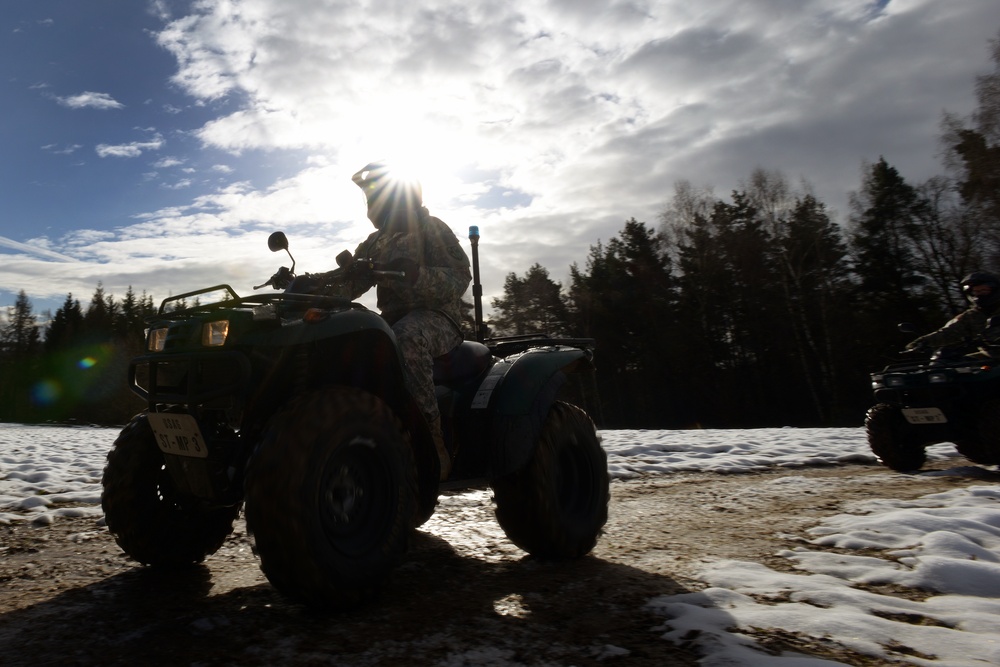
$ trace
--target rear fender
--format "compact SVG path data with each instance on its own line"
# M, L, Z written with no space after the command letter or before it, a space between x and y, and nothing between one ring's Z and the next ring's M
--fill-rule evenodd
M560 347L533 348L511 359L504 360L496 364L487 376L473 402L472 409L487 409L492 413L491 430L490 474L495 477L506 475L523 467L532 456L549 411L567 380L567 374L576 371L582 365L590 369L590 352L578 348Z

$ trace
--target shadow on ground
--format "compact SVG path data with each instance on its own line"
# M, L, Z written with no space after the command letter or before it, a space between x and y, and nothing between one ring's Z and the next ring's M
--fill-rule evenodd
M407 558L390 579L378 598L355 612L320 615L286 602L267 583L213 594L212 558L206 564L181 571L165 572L139 567L57 595L50 600L0 616L0 644L6 646L0 663L7 665L314 665L598 665L620 656L629 665L695 664L697 658L666 643L653 628L663 622L643 607L652 596L688 592L671 579L589 556L570 563L544 563L528 557L494 562L458 554L449 543L429 533L418 532Z

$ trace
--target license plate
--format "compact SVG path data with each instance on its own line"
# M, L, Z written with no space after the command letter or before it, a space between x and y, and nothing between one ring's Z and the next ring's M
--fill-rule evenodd
M208 455L207 448L197 423L193 416L185 414L173 413L148 413L148 419L154 433L158 447L164 453L182 456L204 458Z
M908 408L901 411L909 423L914 424L933 424L946 423L947 419L943 412L937 408Z

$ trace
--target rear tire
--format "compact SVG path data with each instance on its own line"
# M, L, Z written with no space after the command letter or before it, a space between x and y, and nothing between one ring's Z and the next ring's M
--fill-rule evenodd
M121 432L108 455L103 477L102 505L107 527L125 553L142 564L160 567L178 567L200 562L219 549L232 531L240 506L209 508L183 503L167 470L146 415L142 413L136 416Z
M908 432L908 425L899 409L888 404L879 403L869 409L865 419L865 427L870 448L880 462L891 469L902 472L918 471L924 464L926 460L925 444Z
M377 397L356 389L330 388L302 397L272 419L258 449L249 462L246 478L246 519L263 572L276 589L289 598L312 607L345 609L358 605L374 594L381 582L406 551L416 512L416 470L409 442L393 412Z
M593 422L583 410L569 403L557 402L550 409L533 456L521 470L492 481L498 522L513 543L530 554L546 559L566 559L580 557L593 549L608 517L609 483L606 454L600 444Z

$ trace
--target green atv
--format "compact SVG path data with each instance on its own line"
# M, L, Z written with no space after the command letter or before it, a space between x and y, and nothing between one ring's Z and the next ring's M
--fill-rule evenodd
M896 471L917 471L926 463L926 446L946 442L954 443L959 453L973 462L985 465L1000 465L1000 349L994 341L995 327L989 326L981 339L937 350L921 359L894 363L870 375L876 404L868 410L865 421L866 433L871 450L882 464Z
M129 384L148 406L123 429L108 456L101 497L107 525L120 547L137 562L156 567L177 567L199 562L222 547L242 507L262 570L274 587L293 600L315 607L349 608L369 598L405 554L413 531L432 516L440 490L488 483L493 489L497 519L510 540L530 554L550 560L581 557L594 547L608 516L609 482L606 456L591 418L581 405L595 404L593 340L532 336L490 339L484 337L478 266L478 230L472 227L476 336L435 362L434 377L452 469L450 479L439 485L440 464L427 424L403 382L402 362L392 330L378 314L333 293L359 265L343 266L329 273L299 275L284 266L262 286L281 290L242 297L225 284L167 298L148 322L147 351L129 364ZM286 236L278 231L268 241L271 251L289 251ZM400 277L361 259L379 281ZM219 297L187 308L185 299Z

